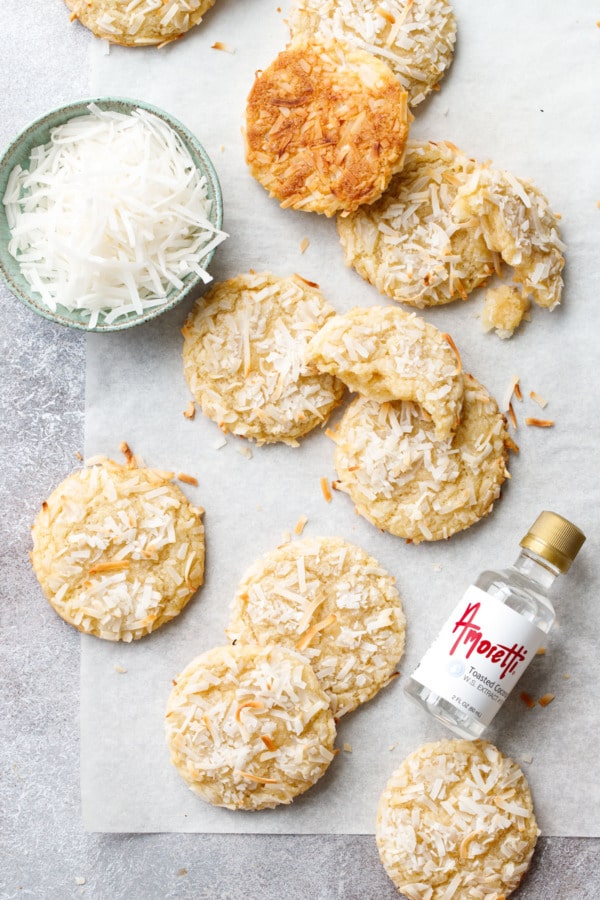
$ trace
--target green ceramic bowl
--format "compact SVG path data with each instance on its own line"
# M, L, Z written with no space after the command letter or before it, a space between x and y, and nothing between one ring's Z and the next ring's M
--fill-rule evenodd
M101 314L96 326L90 329L85 315L78 311L71 311L59 305L56 312L51 311L22 275L17 260L7 251L10 232L2 200L10 173L17 164L27 170L31 149L49 141L51 130L73 118L87 114L89 104L93 103L102 109L128 114L135 108L141 108L160 118L174 130L185 145L198 169L206 178L208 198L212 201L210 220L217 229L222 227L223 210L221 189L215 169L205 149L188 129L165 111L144 102L122 98L107 97L83 100L71 103L54 110L33 122L13 140L0 159L0 276L13 294L29 308L49 320L74 328L98 332L112 332L122 330L156 318L166 311L171 309L195 291L202 280L194 272L184 278L184 287L170 292L163 304L141 314L131 313L110 324L105 323ZM202 268L207 268L214 254L214 249L197 261Z

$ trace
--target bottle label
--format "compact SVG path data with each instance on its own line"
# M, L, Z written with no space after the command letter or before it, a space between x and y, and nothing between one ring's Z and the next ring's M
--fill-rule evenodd
M518 613L476 586L471 584L413 674L413 678L461 710L473 715L484 725L489 724L545 639L545 633Z

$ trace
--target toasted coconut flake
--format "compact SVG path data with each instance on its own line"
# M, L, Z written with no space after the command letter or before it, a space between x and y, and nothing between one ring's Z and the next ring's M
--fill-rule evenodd
M270 752L276 751L276 746L274 742L269 735L261 735L261 740L265 745Z
M553 420L546 420L540 419L533 417L525 418L525 425L532 426L542 428L546 428L553 427L555 423Z
M535 707L535 702L533 698L527 692L523 691L518 694L523 703L530 709Z
M555 699L555 695L551 693L547 693L538 699L538 703L540 706L545 707L551 703Z
M302 515L298 520L294 528L294 533L299 536L301 535L305 526L308 521L308 517L306 515Z
M300 249L301 253L304 253L307 249L310 243L310 240L306 237L305 237L301 240L300 245Z
M114 668L115 672L120 673L118 674L123 674L127 673L128 670L123 667L119 664L115 664Z
M241 713L243 710L248 708L253 709L264 709L264 704L260 701L255 700L253 701L248 701L244 703L239 705L236 711L235 716L236 721L241 722Z
M180 482L188 484L194 486L198 486L198 479L188 474L184 473L178 473L177 478Z
M336 615L332 613L322 620L316 623L307 630L301 637L296 644L296 649L301 652L308 647L312 639L318 632L326 629L334 625L337 620Z
M518 400L522 402L523 401L523 397L519 381L517 381L514 387L514 390L515 396Z
M215 41L210 47L217 50L226 52L231 54L235 54L235 48L229 44L219 41Z
M321 489L323 496L327 503L331 502L332 496L328 480L326 476L322 476L320 480Z
M344 752L348 753L352 753L352 745L348 742L344 742L343 747Z
M187 406L183 413L184 417L191 420L195 417L196 410L194 401L190 401Z
M136 462L135 457L132 451L126 441L122 441L119 446L119 450L124 454L128 468L136 468Z
M511 401L508 408L508 415L511 423L516 430L518 426L516 417L513 406Z
M546 648L544 647L540 647L537 651L536 655L541 656L545 655L546 653Z
M466 835L461 842L459 848L459 855L461 859L467 859L468 857L469 846L472 842L480 837L481 832L477 831L473 831Z
M248 772L239 769L235 770L236 774L242 776L242 777L255 782L263 784L277 784L279 779L275 779L258 776Z
M547 401L540 395L534 391L530 391L529 396L535 402L543 409L547 406L548 401Z
M89 575L105 572L111 572L124 570L130 568L130 561L126 560L112 560L108 561L100 562L91 566L88 570Z

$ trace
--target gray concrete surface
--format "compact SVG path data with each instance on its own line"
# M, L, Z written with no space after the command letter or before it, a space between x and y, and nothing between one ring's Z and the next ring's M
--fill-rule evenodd
M44 495L70 471L83 444L85 336L53 326L22 307L0 287L1 350L0 355L0 507L2 511L0 635L0 899L28 897L61 900L83 896L95 900L156 900L175 898L202 900L384 900L398 896L380 865L373 838L366 836L334 836L102 835L82 832L79 797L79 636L60 621L43 600L28 563L29 527ZM87 34L70 24L62 0L4 0L0 47L0 142L2 146L33 117L60 103L87 95ZM595 900L600 897L599 840L542 837L527 880L514 897L523 900Z

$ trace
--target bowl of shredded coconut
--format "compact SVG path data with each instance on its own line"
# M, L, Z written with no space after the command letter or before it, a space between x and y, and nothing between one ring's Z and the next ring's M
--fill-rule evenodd
M55 110L30 124L8 147L0 161L0 274L14 295L34 311L55 322L89 331L118 331L153 319L196 292L212 279L207 270L217 246L228 236L222 231L222 195L216 171L205 149L188 129L169 114L141 101L117 98L100 98L72 103Z

